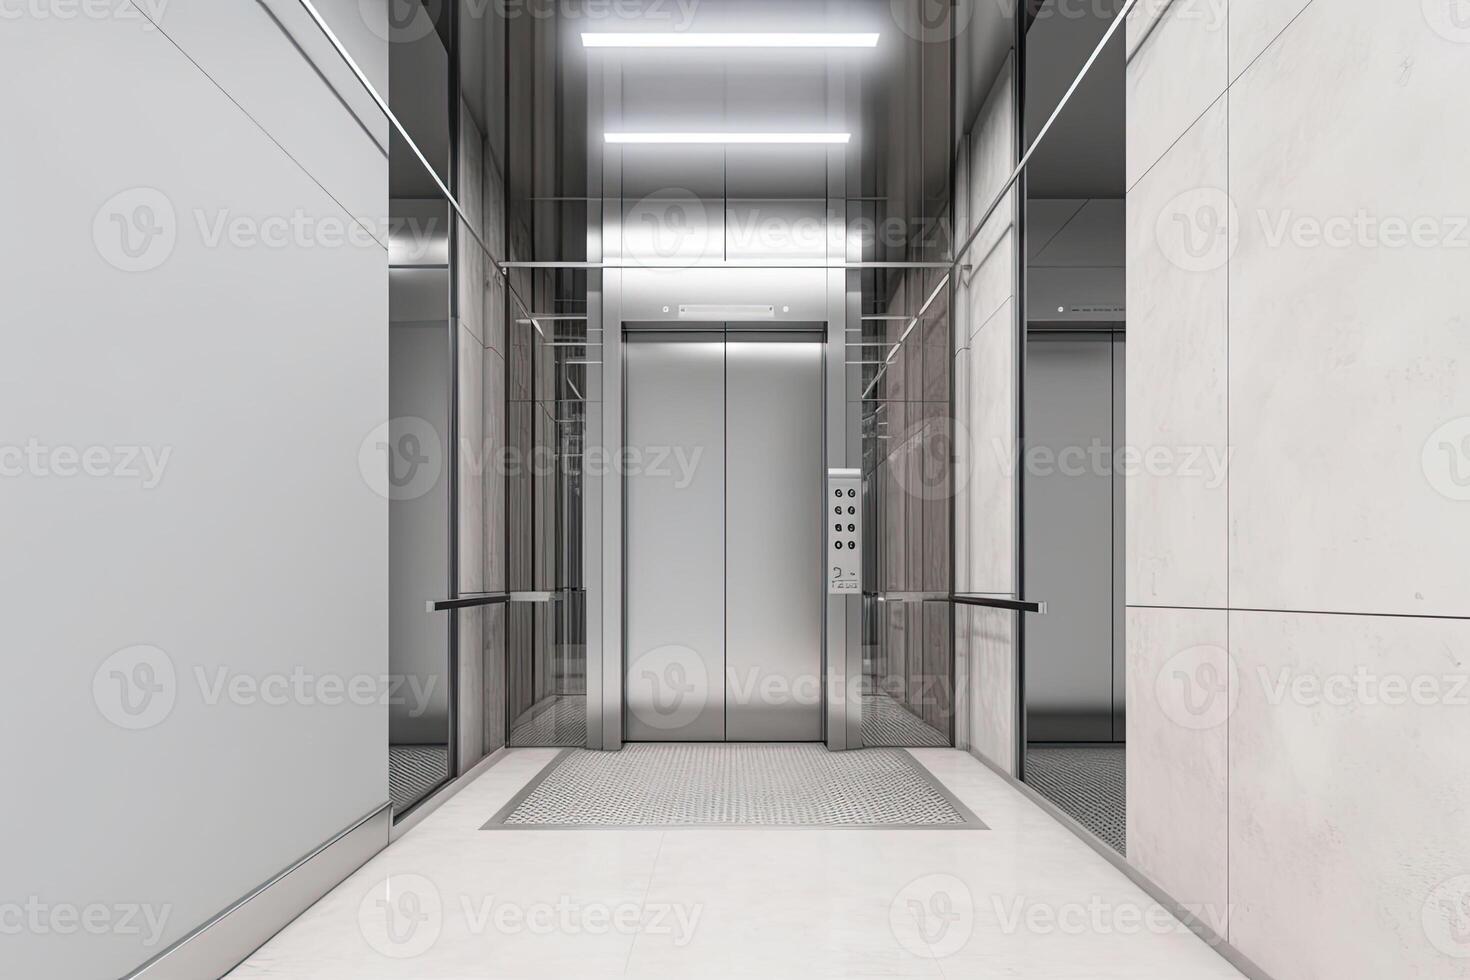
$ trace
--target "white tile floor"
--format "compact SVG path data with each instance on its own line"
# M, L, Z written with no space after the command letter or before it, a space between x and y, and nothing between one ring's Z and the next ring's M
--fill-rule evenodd
M310 978L314 980L597 980L601 978L759 978L763 980L916 976L1056 980L1211 980L1241 975L1116 870L1002 780L962 751L918 748L912 753L992 829L982 831L801 828L481 831L479 827L557 754L554 749L520 749L498 764L354 875L233 972L230 978Z

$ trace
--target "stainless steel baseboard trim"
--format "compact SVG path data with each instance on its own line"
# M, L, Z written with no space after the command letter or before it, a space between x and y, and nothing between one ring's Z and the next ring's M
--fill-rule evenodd
M284 870L126 976L123 980L197 980L223 977L334 887L353 873L388 844L392 805L384 803Z
M1250 980L1274 980L1274 978L1192 913L1152 879L1132 865L1120 854L1035 789L1006 772L980 753L971 748L965 751L1018 790L1125 875Z
M508 756L508 747L501 747L489 754L460 776L446 783L427 798L417 804L402 818L392 825L389 838L390 843L397 840L451 798L486 771Z

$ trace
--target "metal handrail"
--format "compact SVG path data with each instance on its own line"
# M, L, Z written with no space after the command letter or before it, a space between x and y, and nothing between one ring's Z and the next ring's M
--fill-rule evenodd
M1023 612L1046 614L1048 604L1044 601L1032 601L1002 598L969 594L956 594L949 599L954 603Z
M503 592L466 594L447 599L426 601L426 611L430 612L461 609L499 604L509 602L511 597L509 593Z

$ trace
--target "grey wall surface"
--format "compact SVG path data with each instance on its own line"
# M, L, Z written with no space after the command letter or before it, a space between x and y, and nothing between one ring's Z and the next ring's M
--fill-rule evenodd
M387 416L386 249L370 235L349 239L354 220L386 212L386 160L265 12L254 4L169 4L160 26L132 16L64 19L30 14L7 22L0 36L0 85L0 125L14 142L0 187L9 228L0 249L0 440L7 468L0 482L0 606L9 676L0 693L0 717L13 748L0 838L6 902L34 899L49 909L104 908L110 927L100 934L43 927L0 938L7 975L65 978L115 977L128 972L386 801L387 709L379 702L353 703L332 686L387 673L387 505L361 447ZM209 41L216 35L268 74L233 72ZM143 906L161 920L158 929L122 929L124 911ZM279 696L283 680L306 678L306 694ZM167 463L151 473L136 454L145 447ZM273 237L297 213L310 231ZM36 445L29 461L12 452Z
M1216 928L1275 979L1470 976L1466 923L1470 845L1464 832L1470 789L1464 680L1470 665L1470 564L1463 559L1470 526L1466 361L1465 182L1454 162L1470 155L1470 129L1443 121L1470 80L1469 37L1450 4L1379 3L1372 0L1238 0L1218 5L1140 3L1129 24L1128 444L1164 464L1144 467L1128 481L1128 858L1184 904L1210 907ZM1206 452L1228 462L1218 475L1197 466Z

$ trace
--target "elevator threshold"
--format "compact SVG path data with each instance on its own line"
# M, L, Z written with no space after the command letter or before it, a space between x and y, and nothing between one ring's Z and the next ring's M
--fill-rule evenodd
M526 788L501 809L482 829L666 828L693 827L808 827L985 829L985 825L905 750L882 747L837 753L813 743L635 743L613 753L570 748L558 754Z

